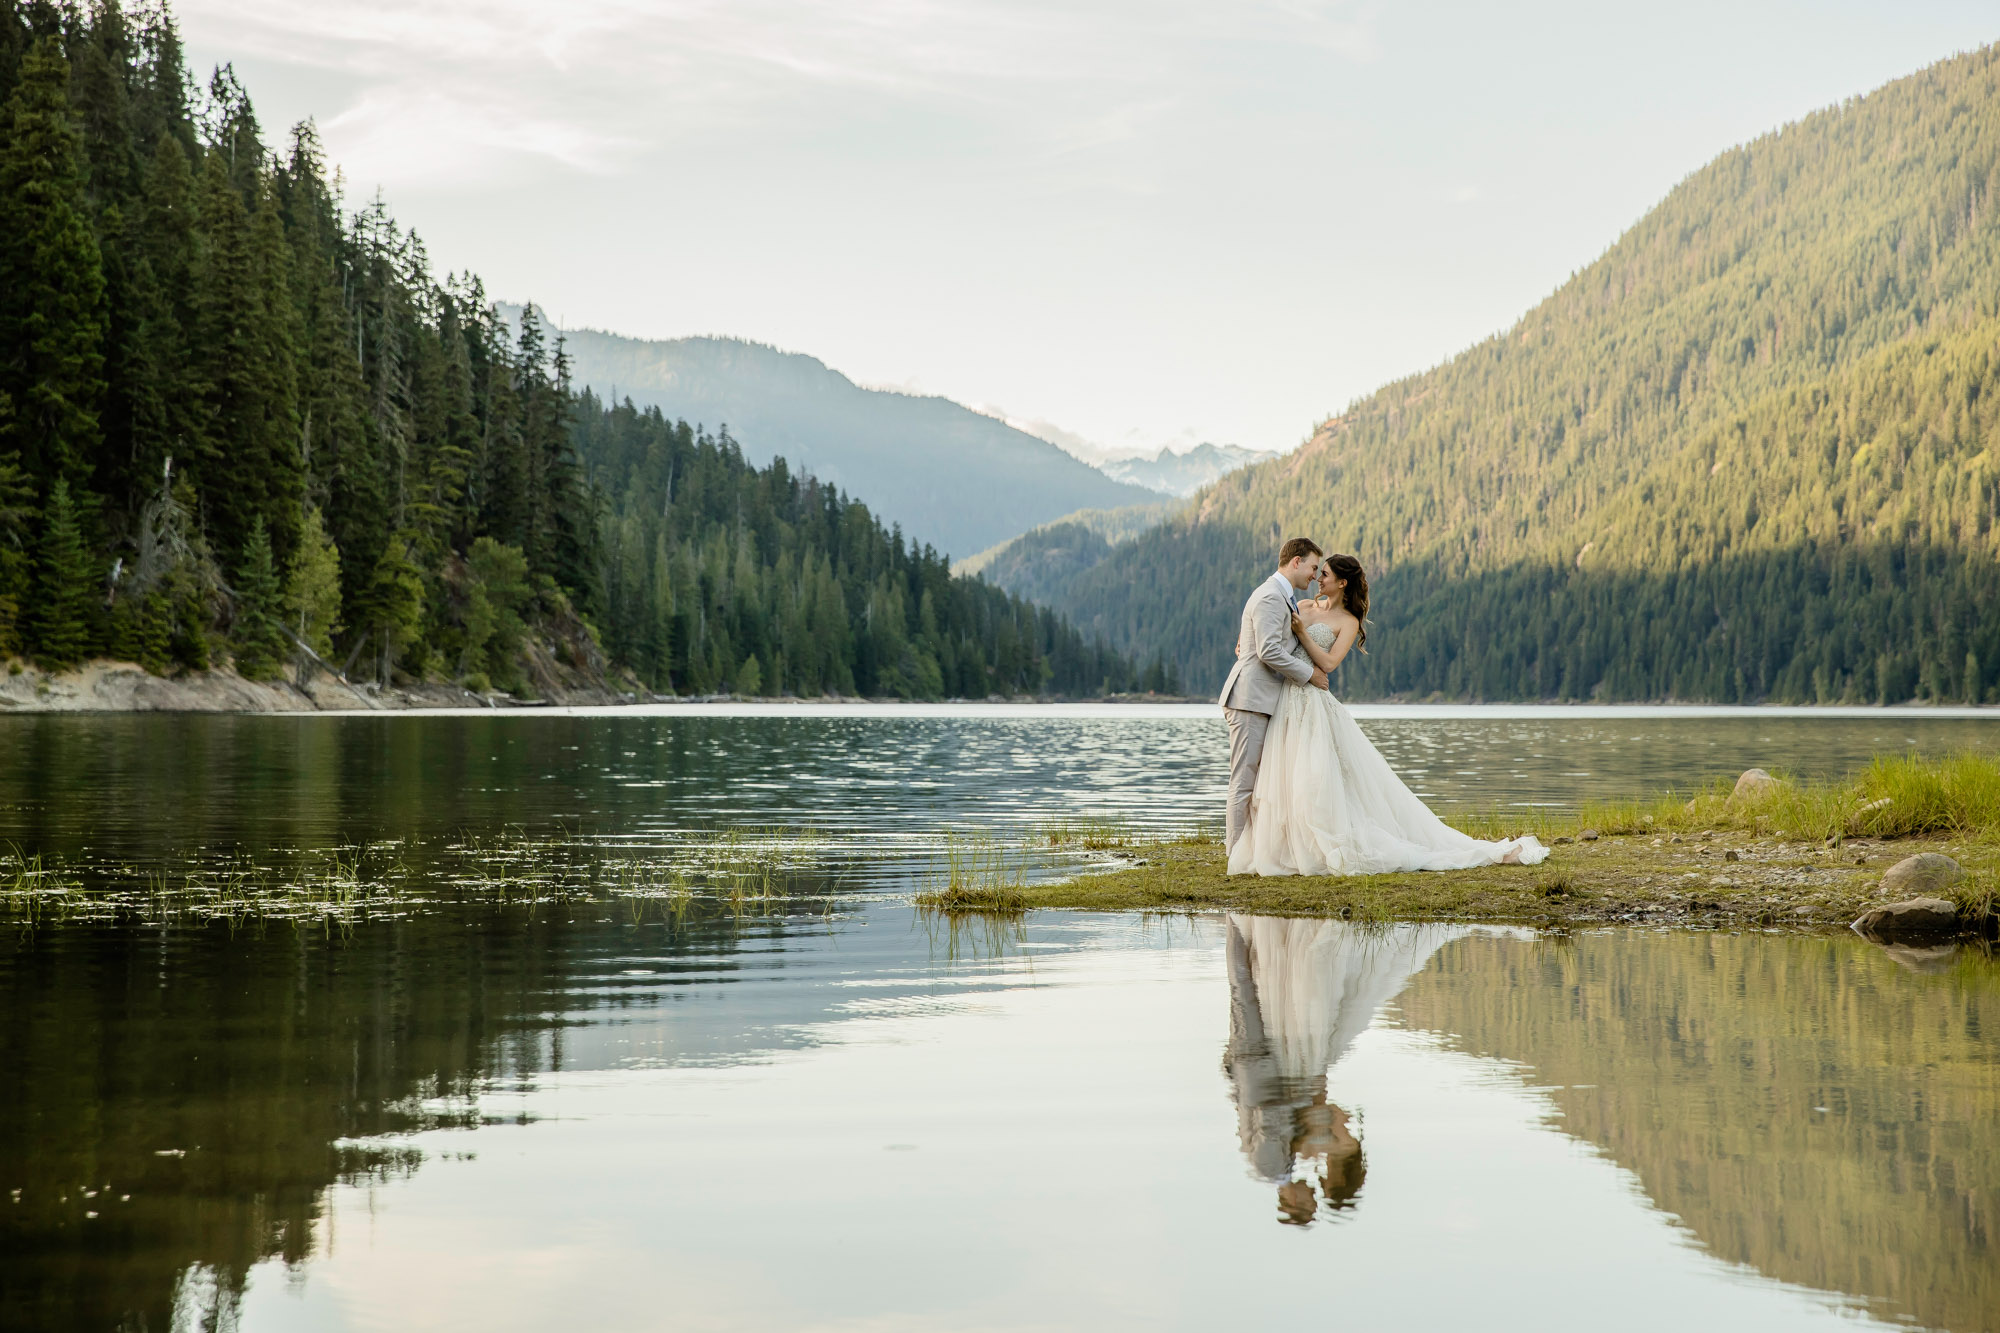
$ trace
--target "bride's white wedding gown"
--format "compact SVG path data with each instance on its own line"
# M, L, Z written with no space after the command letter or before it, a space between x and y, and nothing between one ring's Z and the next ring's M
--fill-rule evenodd
M1502 841L1481 841L1447 826L1399 778L1354 721L1348 709L1327 690L1288 682L1268 727L1248 825L1229 854L1228 873L1270 875L1358 875L1407 870L1460 869L1509 861L1535 865L1549 852L1534 836ZM1329 624L1308 625L1307 632L1322 649L1330 649L1335 633Z

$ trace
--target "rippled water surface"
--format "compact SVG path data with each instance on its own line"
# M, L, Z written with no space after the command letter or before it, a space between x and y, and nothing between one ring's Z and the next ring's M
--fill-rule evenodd
M618 717L0 718L0 838L51 856L167 861L224 846L251 852L370 840L416 847L518 826L642 848L729 824L815 826L882 869L754 910L669 910L615 893L551 903L453 901L341 926L124 917L0 929L0 1327L318 1329L1579 1328L1995 1327L2000 1304L2000 969L1979 949L1885 950L1852 937L1602 930L1563 937L1465 926L1036 914L1016 923L926 919L907 903L907 869L944 826L1018 828L1065 814L1108 814L1163 828L1213 817L1224 758L1214 713L1104 709ZM1982 717L1357 712L1418 787L1443 804L1563 803L1703 780L1754 763L1835 772L1879 749L1994 747L2000 728Z
M446 837L468 829L569 827L628 840L726 825L811 826L854 839L930 841L942 827L1016 828L1069 815L1111 816L1152 829L1219 821L1228 755L1219 710L1208 707L783 707L450 715L288 716L137 715L0 717L0 839L142 857L166 848ZM1837 774L1883 750L2000 749L2000 713L1648 709L1358 707L1363 727L1419 793L1441 808L1554 805L1688 787L1755 766Z

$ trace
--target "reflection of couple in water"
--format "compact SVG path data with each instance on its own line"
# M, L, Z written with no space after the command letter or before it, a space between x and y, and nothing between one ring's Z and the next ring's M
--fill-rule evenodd
M1332 1212L1352 1207L1366 1173L1364 1153L1347 1111L1327 1100L1326 1073L1371 1022L1377 1010L1401 990L1439 948L1473 928L1448 925L1399 925L1376 929L1338 921L1230 915L1226 956L1231 996L1231 1031L1223 1062L1238 1112L1241 1147L1255 1175L1276 1185L1282 1222L1310 1224L1322 1205Z

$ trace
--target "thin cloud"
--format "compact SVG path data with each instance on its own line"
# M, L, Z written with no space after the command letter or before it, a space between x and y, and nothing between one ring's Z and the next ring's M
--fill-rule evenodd
M812 118L828 98L876 100L992 121L999 133L1058 154L1125 142L1174 101L1219 40L1305 43L1363 60L1374 51L1369 13L1351 4L1261 0L1234 6L1131 0L1089 5L987 0L700 0L565 0L181 0L178 11L192 38L208 50L333 73L356 89L348 106L318 108L330 147L356 177L387 182L494 177L525 155L599 173L638 161L650 145L725 125Z

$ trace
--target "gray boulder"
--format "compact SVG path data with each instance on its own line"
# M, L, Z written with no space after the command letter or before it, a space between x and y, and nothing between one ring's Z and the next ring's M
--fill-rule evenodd
M1870 909L1852 923L1852 928L1863 936L1878 940L1930 937L1952 932L1958 924L1958 910L1955 904L1945 899L1922 897Z
M1880 895L1886 897L1933 897L1964 878L1963 870L1951 857L1935 853L1922 853L1905 859L1892 866L1884 875L1879 888Z
M1778 780L1762 768L1751 768L1742 773L1735 784L1731 799L1736 800L1756 795L1778 785Z

